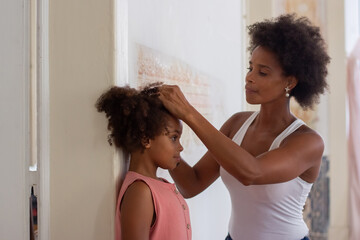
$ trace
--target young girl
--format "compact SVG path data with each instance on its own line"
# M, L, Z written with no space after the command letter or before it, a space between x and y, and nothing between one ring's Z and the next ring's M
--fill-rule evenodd
M96 104L97 111L105 113L108 120L108 129L112 132L109 136L109 143L130 153L130 165L119 193L116 211L116 221L115 231L116 240L138 240L142 239L165 240L182 240L191 239L191 231L188 207L184 199L174 185L156 176L157 167L172 170L180 163L180 152L184 149L179 141L182 131L182 126L179 120L170 114L163 106L158 97L158 90L159 84L155 83L147 86L139 91L129 87L113 87L101 95Z

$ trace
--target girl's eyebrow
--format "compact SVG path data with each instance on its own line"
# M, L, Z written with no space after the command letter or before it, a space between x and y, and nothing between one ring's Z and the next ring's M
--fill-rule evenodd
M180 135L181 133L181 131L176 129L172 131L169 131L169 133L176 133Z

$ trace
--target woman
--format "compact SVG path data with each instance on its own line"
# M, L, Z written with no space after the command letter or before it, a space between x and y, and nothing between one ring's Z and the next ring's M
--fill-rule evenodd
M226 121L219 131L212 126L186 99L178 87L165 85L160 90L160 98L169 111L188 125L207 147L208 151L192 168L183 159L178 167L170 172L181 193L187 198L197 195L209 186L220 176L230 192L232 209L229 225L229 234L226 239L264 240L273 239L295 240L308 239L308 229L303 220L302 211L309 192L318 175L324 148L323 140L318 134L290 112L289 102L292 95L304 109L311 108L326 88L327 65L330 59L325 50L325 44L317 27L311 25L306 18L297 18L293 15L284 15L275 19L259 22L249 26L250 45L249 49L251 54L246 81L246 99L249 104L261 104L260 112L240 112L235 114Z

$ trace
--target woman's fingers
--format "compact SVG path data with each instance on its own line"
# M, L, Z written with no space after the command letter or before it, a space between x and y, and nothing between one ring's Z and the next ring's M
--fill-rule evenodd
M159 97L161 101L162 101L164 105L172 114L181 119L184 114L185 108L187 107L188 103L185 97L178 86L176 85L164 85L160 87L160 95Z
M170 96L174 95L175 92L177 92L181 91L179 87L176 85L164 85L160 87L160 93L164 95L165 97L171 99L172 97Z
M179 87L175 85L164 85L160 87L160 98L164 103L164 101L167 102L167 101L171 102L175 102L176 100L176 92L180 91Z

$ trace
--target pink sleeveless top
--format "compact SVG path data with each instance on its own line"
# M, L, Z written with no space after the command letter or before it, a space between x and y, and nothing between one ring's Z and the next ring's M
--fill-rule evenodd
M162 181L147 177L133 171L129 171L126 175L118 197L115 220L115 240L121 240L120 203L127 188L134 182L139 180L145 182L150 188L155 208L156 218L154 225L151 227L149 239L152 240L191 240L191 229L189 211L187 204L181 194L179 193L174 184L169 183L165 179Z

